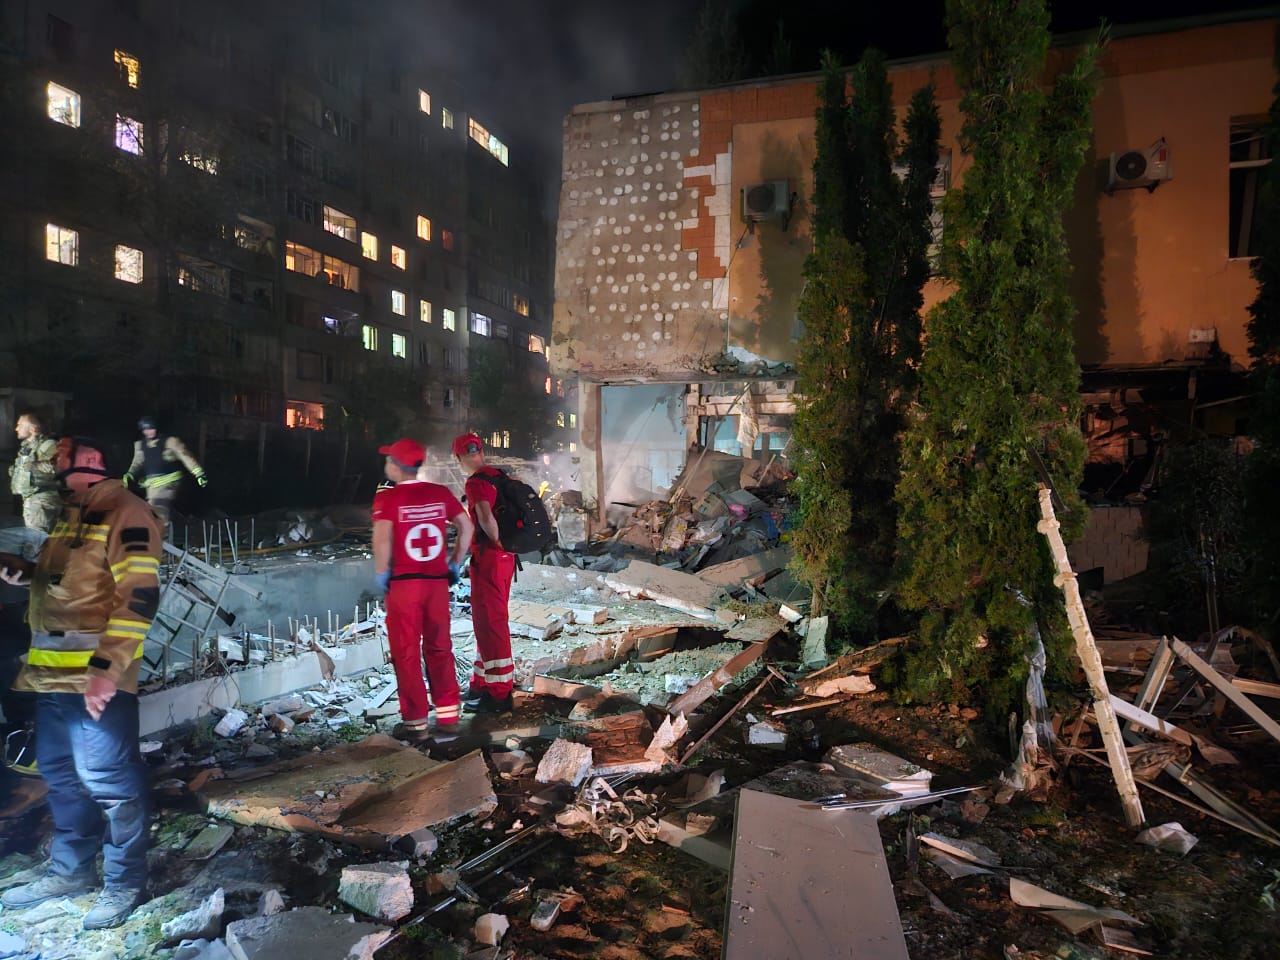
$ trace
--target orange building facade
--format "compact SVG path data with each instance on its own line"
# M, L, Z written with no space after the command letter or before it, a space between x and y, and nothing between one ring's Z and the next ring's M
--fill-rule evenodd
M817 77L804 76L581 105L565 119L551 357L553 368L583 381L583 446L592 449L593 384L744 382L777 383L788 375L801 331L795 316L810 246ZM1249 269L1249 222L1258 170L1268 161L1260 131L1272 98L1275 19L1157 23L1113 37L1102 56L1102 82L1093 106L1093 139L1065 222L1072 256L1077 358L1085 369L1247 364L1246 311L1257 290ZM959 94L949 63L941 58L890 65L890 77L900 114L917 88L933 80L942 122L942 153L936 194L963 186L968 160L960 146ZM1051 50L1048 77L1078 55L1080 48L1066 43ZM934 278L925 290L928 307L947 295L947 282ZM1135 174L1125 154L1139 154L1150 166ZM584 494L591 470L584 462Z

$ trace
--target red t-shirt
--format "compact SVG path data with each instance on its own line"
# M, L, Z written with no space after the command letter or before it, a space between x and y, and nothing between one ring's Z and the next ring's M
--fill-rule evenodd
M503 472L496 468L487 466L481 468L465 482L465 491L470 517L475 527L475 538L473 542L476 547L490 542L482 527L476 514L475 505L481 501L488 503L492 512L496 505L497 491L495 484L483 479L481 475L498 476Z
M431 576L447 576L449 555L446 525L450 519L463 512L463 507L450 490L442 485L411 479L376 493L373 503L372 519L392 522L392 545L391 570L394 577L412 574Z

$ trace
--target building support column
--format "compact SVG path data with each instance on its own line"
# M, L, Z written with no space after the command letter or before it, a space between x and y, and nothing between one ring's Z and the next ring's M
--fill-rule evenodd
M585 508L593 513L596 521L602 528L606 522L603 482L604 473L603 450L603 397L601 384L582 380L578 389L581 451L579 467L580 486Z

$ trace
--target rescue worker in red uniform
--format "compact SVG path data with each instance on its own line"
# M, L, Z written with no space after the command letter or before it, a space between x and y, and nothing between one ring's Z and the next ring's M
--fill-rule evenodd
M459 501L447 487L417 479L417 471L425 459L425 448L411 439L403 438L378 450L385 456L384 475L396 485L377 491L373 506L373 552L376 584L386 595L388 637L396 680L402 721L392 733L400 739L419 740L428 737L428 712L434 703L438 728L456 727L462 705L450 635L449 584L456 581L473 537L473 524ZM451 553L446 532L449 522L457 529L457 538Z
M516 565L516 555L504 549L494 511L498 493L495 484L484 478L500 475L501 471L486 465L481 439L474 432L455 437L451 449L466 474L465 496L476 531L470 568L472 615L478 654L475 673L470 681L470 693L480 695L469 699L477 713L497 714L511 711L514 670L508 616L510 588Z

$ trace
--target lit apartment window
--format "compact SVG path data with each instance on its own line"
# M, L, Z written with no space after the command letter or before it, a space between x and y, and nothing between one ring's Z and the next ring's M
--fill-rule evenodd
M143 124L139 121L117 114L116 118L115 139L115 146L125 152L137 155L141 154L143 146Z
M321 258L318 252L310 248L287 240L285 246L285 266L287 270L312 276L317 275L321 270Z
M407 257L405 249L395 245L391 246L390 258L392 265L404 271L407 266Z
M442 329L448 331L452 331L456 330L456 314L454 310L445 307L442 311Z
M568 445L568 450L572 453L577 452L577 442L570 441Z
M492 320L487 316L473 311L471 315L470 328L471 332L483 336L489 337L492 333Z
M46 224L46 258L51 261L72 266L78 265L78 243L79 237L77 231L51 224Z
M544 392L549 396L552 392L552 378L548 377L544 381Z
M325 230L344 239L354 243L356 239L356 222L354 218L328 205L323 205L323 226Z
M556 394L559 397L564 397L565 395L564 381L559 379L555 380Z
M454 251L454 235L452 231L446 230L442 230L441 235L441 244L444 250L449 251Z
M431 98L429 93L425 90L419 89L418 93L419 99L419 110L425 114L431 114Z
M526 317L530 316L530 308L528 299L522 295L516 294L512 295L513 308L516 313Z
M405 359L407 358L407 339L405 335L393 332L391 340L391 352L394 357Z
M540 353L544 352L545 344L543 339L540 335L530 334L528 338L528 348L529 352ZM547 393L550 393L550 382L548 379L547 384Z
M1247 258L1257 255L1258 192L1264 169L1271 163L1272 144L1268 143L1266 117L1249 121L1232 121L1230 131L1229 168L1229 256L1233 258Z
M469 134L472 139L483 147L504 165L508 165L508 148L497 137L493 135L483 126L473 118L469 120Z
M116 245L114 255L115 264L114 275L116 279L133 284L141 283L143 279L143 268L144 258L142 250L122 245Z
M425 241L431 241L431 220L423 215L417 215L417 237Z
M502 446L504 449L510 447L511 441L511 436L510 431L504 430L502 433Z
M365 258L376 261L378 258L378 238L373 234L366 232L362 232L361 237L361 243L362 253Z
M576 413L570 412L568 415L568 428L576 428Z
M558 411L556 417L556 427L563 428L566 424L566 414L562 411Z
M452 111L447 108L442 108L441 113L442 127L446 129L454 129L454 119Z
M114 52L114 61L121 78L131 88L138 88L140 77L140 62L138 58L117 48Z
M366 324L362 326L362 341L364 349L369 351L376 352L378 348L378 331L376 326Z
M407 304L406 295L403 291L395 290L391 290L391 307L393 312L398 315L402 316L406 315L407 309L406 302Z
M502 433L496 430L491 433L490 439L489 437L490 446L496 448L501 448Z
M78 128L81 122L81 102L80 95L74 91L55 83L51 82L47 85L47 114L50 119L62 124Z
M428 323L432 323L432 306L429 300L420 300L420 309L419 313L421 322Z

